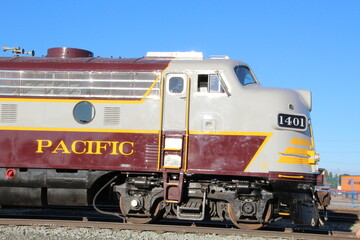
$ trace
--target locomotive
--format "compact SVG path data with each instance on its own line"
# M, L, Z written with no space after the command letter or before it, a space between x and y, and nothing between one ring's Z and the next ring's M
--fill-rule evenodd
M93 53L82 49L61 47L48 49L46 57L0 57L0 206L92 206L102 213L114 214L132 223L147 223L157 218L173 218L192 221L215 220L230 221L240 228L256 229L274 220L276 216L290 216L296 225L317 227L321 221L318 211L319 197L314 188L317 183L319 154L315 151L310 118L312 103L310 91L266 87L261 85L248 65L225 56L217 56L206 59L201 52L150 52L139 58L110 58L94 57ZM97 202L111 205L115 203L120 209L113 213L98 209Z

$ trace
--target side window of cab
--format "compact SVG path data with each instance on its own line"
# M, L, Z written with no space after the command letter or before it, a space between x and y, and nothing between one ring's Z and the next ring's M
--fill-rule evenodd
M197 88L198 92L218 93L223 93L225 92L223 87L222 85L221 76L217 74L198 74L198 83Z

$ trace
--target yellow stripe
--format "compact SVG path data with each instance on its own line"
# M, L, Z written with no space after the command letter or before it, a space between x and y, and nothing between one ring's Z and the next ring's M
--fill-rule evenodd
M311 140L311 144L310 149L314 149L315 145L314 141L314 137L312 127L312 125L309 125Z
M167 67L162 71L161 76L162 81L160 83L160 123L158 135L159 142L158 143L158 165L157 170L160 170L161 168L161 152L162 145L161 147L162 141L162 137L163 119L163 107L164 101L163 103L164 95L164 85L165 79L164 81L165 75L165 73L170 66L172 62L173 61L170 61Z
M142 100L100 100L88 99L84 97L85 98L73 99L63 99L37 98L39 99L31 98L0 98L0 101L17 102L48 102L67 103L76 103L80 101L84 101L85 100L92 103L114 103L133 104L140 104L144 102L145 98L140 99Z
M180 167L167 166L163 166L163 168L172 169L179 169L182 167L178 166ZM166 183L169 184L171 183Z
M285 178L299 179L303 179L305 177L303 176L286 175L283 175L279 174L278 177Z
M157 130L141 130L121 129L99 129L79 128L51 128L31 127L0 127L0 130L9 130L28 131L58 131L77 132L102 132L121 133L146 133L157 134L160 132Z
M304 149L298 148L288 147L284 153L282 154L287 154L302 155L307 156L308 154L309 149L308 151L308 149Z
M186 111L185 116L186 114L185 121L185 142L184 157L184 161L183 159L184 165L184 171L187 171L188 157L188 151L189 133L189 117L190 99L190 90L191 80L189 76L187 80L187 84L188 90L187 88L186 105Z
M160 170L161 168L161 157L162 139L162 131L161 131L163 124L163 102L164 96L163 98L164 90L164 76L161 82L161 85L160 90L161 88L160 95L160 124L159 128L160 130L158 136L159 141L158 144L158 163L157 170Z
M170 148L165 148L162 150L169 151L181 151L181 149L177 149L173 148L174 149Z
M273 133L267 132L239 132L221 131L216 132L198 131L189 131L189 134L196 135L222 135L245 136L263 136L270 137L274 134Z
M291 213L287 213L279 212L279 215L285 216L289 216L290 214Z
M312 165L311 160L313 159L305 158L290 156L283 156L281 157L280 158L278 162L281 163L286 163L299 164Z
M257 151L253 157L248 164L244 171L245 172L247 172L248 169L253 162L254 160L262 150L273 134L274 133L258 133L257 135L262 136L262 135L266 136L266 138ZM244 135L248 135L250 134L246 134ZM255 133L253 134L256 135Z
M305 147L310 147L311 145L311 141L303 139L293 138L290 143L291 144L298 145L307 146Z
M144 102L144 98L148 96L151 91L159 80L161 76L162 75L159 75L154 82L145 93L143 96L142 102L143 100Z

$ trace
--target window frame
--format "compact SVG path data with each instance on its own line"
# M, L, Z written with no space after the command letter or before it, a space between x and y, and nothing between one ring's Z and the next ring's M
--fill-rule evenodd
M74 106L73 111L73 117L76 122L80 124L87 124L91 123L94 119L96 114L96 110L94 106L91 102L87 101L80 101ZM82 121L80 117L82 113L80 113L78 112L82 110L79 110L83 104L88 104L88 105L91 109L90 115L91 113L91 115L89 120L86 119L86 121ZM82 111L84 111L83 109Z
M246 86L252 84L259 84L259 83L251 69L247 66L243 65L238 65L234 67L234 71L235 75L236 76L238 81L242 86ZM245 83L245 81L242 81L240 79L237 73L237 69L240 68L240 67L248 70L248 73L245 75L250 75L253 81L254 82ZM245 77L244 77L244 80L247 78Z
M164 87L167 94L178 96L184 96L187 94L188 82L188 75L185 73L173 73L169 72L171 73L167 73L165 78L166 83ZM170 91L170 80L173 78L181 78L183 81L183 88L181 92L174 92Z
M186 81L183 76L178 75L174 75L174 76L169 77L168 81L168 85L167 90L169 94L178 95L180 95L184 93L186 85ZM182 80L181 87L182 87L181 91L172 91L172 90L171 86L172 88L171 80L174 79L180 79Z
M200 95L204 94L217 95L224 95L231 96L231 94L228 86L229 86L225 80L225 79L224 75L222 71L217 71L211 70L213 71L199 71L194 73L194 79L196 79L195 83L196 85L195 90L196 88L195 94L200 94ZM208 75L208 79L207 90L205 91L201 91L199 85L199 75ZM211 75L215 75L218 77L219 89L221 91L212 91L210 87L210 77Z

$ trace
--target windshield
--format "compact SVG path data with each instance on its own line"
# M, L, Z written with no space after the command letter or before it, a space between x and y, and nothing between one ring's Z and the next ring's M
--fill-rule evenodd
M254 78L250 71L247 67L241 66L236 66L234 70L241 84L244 85L250 84L257 83Z

